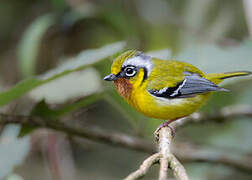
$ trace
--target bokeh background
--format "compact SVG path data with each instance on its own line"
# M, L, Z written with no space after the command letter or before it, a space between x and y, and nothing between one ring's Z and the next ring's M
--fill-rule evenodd
M153 142L153 132L162 121L146 118L127 105L115 91L111 83L103 82L102 77L109 73L112 59L125 50L136 48L157 57L168 59L177 59L192 63L206 72L220 72L242 70L252 70L252 43L250 39L252 34L252 5L250 0L203 0L67 0L1 0L0 5L0 112L6 114L27 116L32 115L86 127L98 127L110 132L120 132L145 138ZM121 179L137 168L140 164L149 154L100 143L81 138L74 138L65 134L43 128L15 125L0 125L0 179L15 180L78 180L82 179L103 180ZM251 157L252 151L252 121L248 118L238 118L219 123L211 122L194 124L184 127L177 132L174 141L182 141L196 144L212 151L221 152L235 158L244 155ZM213 114L223 107L233 105L252 105L252 77L231 80L222 85L230 89L233 93L216 93L201 110ZM216 163L198 162L183 162L192 180L226 180L239 179L248 180L252 178L252 172ZM144 179L156 179L158 172L158 166L154 166Z

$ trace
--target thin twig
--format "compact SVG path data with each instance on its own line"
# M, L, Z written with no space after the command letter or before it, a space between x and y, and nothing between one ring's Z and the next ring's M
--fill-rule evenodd
M178 180L189 180L188 176L185 170L185 169L175 156L172 154L170 158L171 158L170 163L170 167L173 171L174 177Z
M159 161L160 163L159 180L167 180L168 171L169 167L173 172L174 176L177 180L189 180L189 179L183 166L172 153L171 150L171 142L173 138L171 129L167 127L164 127L160 129L159 134L159 143L158 141L159 148L159 152L153 155L146 159L140 167L139 169L132 173L123 180L135 180L139 179L145 175L153 164Z
M161 129L159 135L159 149L161 154L160 163L159 180L167 180L168 171L168 167L170 167L172 169L174 176L177 180L189 180L188 176L183 166L172 153L171 150L171 142L173 138L171 129L167 127L165 127Z
M139 169L127 176L124 180L134 180L139 179L146 175L146 174L152 165L159 161L161 155L160 153L156 153L152 155L145 160L143 162L139 168Z
M123 180L135 180L139 179L144 176L153 164L158 161L160 162L159 180L167 180L168 172L169 167L173 172L174 176L177 180L189 180L189 179L183 166L172 153L171 150L171 143L173 138L171 129L167 127L164 127L160 129L159 134L159 143L158 141L159 148L159 152L151 156L145 160L138 170L132 173Z
M167 180L168 170L169 165L169 161L171 157L171 153L170 148L172 138L171 131L168 127L163 127L165 128L160 129L159 136L159 150L162 156L161 155L160 162L160 167L159 176L159 180Z

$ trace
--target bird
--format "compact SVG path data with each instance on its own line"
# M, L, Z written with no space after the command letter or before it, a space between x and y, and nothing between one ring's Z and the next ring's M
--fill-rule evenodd
M154 133L155 137L158 137L158 132L162 127L166 126L171 128L170 123L174 121L190 115L199 109L206 101L213 92L218 91L228 92L228 90L217 85L226 79L239 76L246 76L252 73L248 71L242 71L218 73L212 73L206 74L196 67L188 63L176 60L164 60L147 55L140 51L136 50L129 50L116 57L111 66L111 74L104 77L104 80L114 82L115 87L119 93L130 105L143 114L148 117L166 120L163 124L160 125ZM171 130L174 134L174 129Z

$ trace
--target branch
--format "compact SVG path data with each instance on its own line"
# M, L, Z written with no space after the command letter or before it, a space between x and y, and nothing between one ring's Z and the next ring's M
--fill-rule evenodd
M174 176L177 180L189 180L189 179L183 166L172 153L171 151L171 147L172 133L171 129L167 127L165 127L161 129L159 135L159 149L161 154L160 163L159 180L167 180L168 169L169 167L172 169Z
M228 106L221 109L213 114L201 113L197 113L199 112L192 114L192 115L185 118L180 119L173 122L170 124L175 128L180 127L195 123L210 122L223 122L231 119L245 117L252 118L252 107L248 105L236 105L234 106Z
M127 176L124 180L134 180L139 179L145 175L146 175L146 174L152 165L159 161L159 160L161 156L161 154L160 153L156 153L152 155L145 160L144 161L137 171L134 172Z
M172 149L172 150L177 157L183 161L188 162L205 162L209 163L226 165L227 166L243 172L250 173L251 175L252 167L252 159L250 154L248 155L239 154L230 152L226 152L218 151L217 150L210 147L205 147L193 145L189 143L176 143L175 147L174 145Z
M159 152L153 155L146 159L140 167L139 169L132 173L123 180L135 180L139 179L145 175L152 165L158 161L160 162L159 180L167 180L168 171L169 167L173 172L174 176L177 180L189 180L189 179L183 166L172 153L171 150L171 142L173 138L171 129L167 127L164 127L160 129L159 134L159 139L158 143L159 147Z
M11 115L1 114L0 112L0 125L11 124L16 124L27 125L35 127L44 128L42 127L47 128L63 132L73 136L76 136L89 139L95 141L108 144L124 147L129 149L133 149L137 151L151 153L157 152L154 144L146 140L137 137L126 135L128 134L118 133L108 132L100 128L96 127L83 127L71 125L66 124L59 121L44 119L40 117L36 117L15 115Z
M165 127L161 129L160 128L159 135L159 150L162 156L161 155L160 162L159 179L160 180L166 180L167 178L168 173L168 169L170 165L169 161L171 161L171 158L172 154L170 148L172 138L173 138L171 134L171 129L167 128L169 127Z
M182 165L174 155L172 154L170 165L170 167L173 171L174 175L175 178L176 176L176 179L181 180L189 180L188 176L183 166Z
M28 125L36 127L43 127L60 131L68 134L73 136L77 136L82 138L86 138L94 141L130 149L151 154L157 151L154 144L144 139L120 133L114 133L110 131L108 132L98 128L90 127L83 127L71 125L64 124L59 121L54 121L41 118L37 117L12 115L0 114L0 124L4 125L7 124L15 124ZM204 148L196 146L191 144L185 143L177 143L172 145L172 151L180 160L190 162L205 162L222 164L243 171L251 173L252 169L252 157L244 155L230 156L226 153L220 151L212 150L210 152L209 148ZM222 118L225 117L224 119L236 117L251 117L252 107L246 106L244 110L241 106L236 106L234 107L230 107L224 108L219 112L223 113L217 113L216 118L220 114L222 114ZM195 122L210 121L210 117L206 116L203 119L204 114L198 114L198 117L191 117L191 120L195 120Z

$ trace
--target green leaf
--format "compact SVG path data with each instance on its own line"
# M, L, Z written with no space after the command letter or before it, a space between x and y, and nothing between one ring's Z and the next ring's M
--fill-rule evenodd
M55 69L51 70L44 74L37 77L32 77L23 81L19 83L14 87L6 91L0 93L0 107L25 94L35 88L56 79L74 72L86 69L87 68L100 62L101 61L117 52L121 51L125 47L125 43L123 42L118 42L112 44L106 45L98 49L86 50L80 53L74 60L75 61L68 61L59 66Z
M99 100L103 97L103 93L95 93L97 94L93 94L89 96L83 98L71 104L69 104L55 111L55 113L57 116L58 117L62 116L68 113L71 113L78 110L78 109L86 107L92 104L93 104Z
M22 138L27 135L31 133L36 129L38 129L36 127L29 125L22 125L18 135L18 138Z
M100 92L103 90L102 82L102 78L100 77L98 72L93 68L87 68L87 69L69 74L69 75L56 79L37 88L31 91L29 94L33 99L37 101L42 101L40 100L45 99L46 102L50 104L62 104L73 99L90 95L95 93Z
M32 110L30 114L32 116L39 116L45 118L54 118L55 116L55 111L50 108L43 99L41 102L37 103L33 109Z
M54 121L58 119L64 115L71 113L78 110L78 109L86 107L96 102L102 98L103 94L104 93L97 93L83 98L70 104L67 104L62 107L55 109L52 108L43 100L36 104L32 110L30 114L32 116L38 116L46 119L47 120L52 120ZM36 127L27 125L23 125L19 133L18 137L22 137L29 134L34 130L36 129Z
M43 99L42 101L36 104L35 107L34 106L30 114L30 115L43 117L44 118L50 119L54 115L54 111L49 108L49 107ZM22 125L22 127L20 131L18 136L19 138L24 136L30 133L34 130L36 129L36 127L28 125Z
M23 77L28 77L32 75L34 75L35 71L36 62L38 53L41 45L42 39L44 35L48 29L55 21L55 19L53 15L49 14L47 14L36 19L26 30L18 46L18 50L19 66Z
M66 9L66 4L65 0L50 0L51 4L57 9L60 10L64 10L65 7Z
M10 89L6 91L1 92L0 95L0 107L21 96L28 92L32 89L44 83L35 78L29 78L17 84L17 85Z

